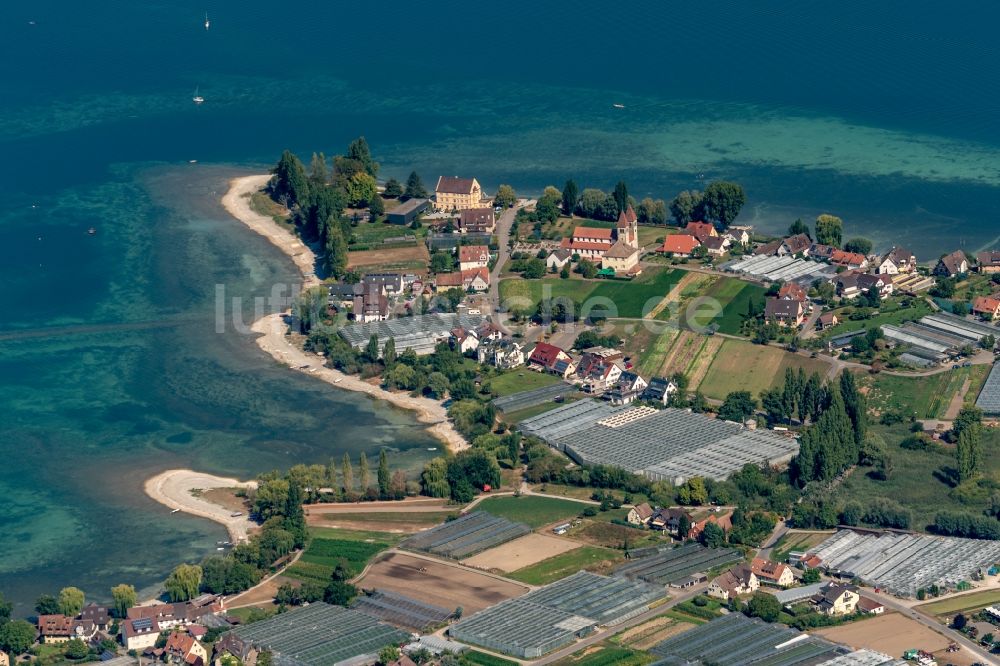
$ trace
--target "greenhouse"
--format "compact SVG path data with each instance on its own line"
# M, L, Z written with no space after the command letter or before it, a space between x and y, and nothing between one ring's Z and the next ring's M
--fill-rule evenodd
M351 606L354 609L373 617L398 627L418 632L422 632L432 627L445 623L452 615L452 610L426 603L398 593L378 590L371 594L359 596Z
M648 556L630 560L616 569L614 576L642 580L650 583L662 585L672 584L696 573L703 573L720 566L737 563L744 558L737 550L708 548L696 543L690 543L678 548L669 548Z
M504 518L480 511L475 511L438 526L418 533L403 541L401 546L407 549L426 552L456 559L462 559L515 539L532 531L527 525L510 521Z

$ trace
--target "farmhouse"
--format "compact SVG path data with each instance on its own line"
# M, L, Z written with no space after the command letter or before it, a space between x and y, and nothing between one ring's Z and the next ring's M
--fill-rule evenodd
M522 346L514 340L504 339L485 342L480 345L477 351L479 363L491 365L499 369L510 369L524 365L525 358Z
M374 290L382 294L390 295L402 293L406 285L403 274L395 273L371 273L365 275L362 279L362 284L365 291L369 291Z
M564 350L547 343L539 342L529 355L528 364L531 368L555 374L565 378L575 373L576 365L573 360Z
M831 264L844 267L853 270L861 270L867 268L868 264L867 258L861 253L848 252L840 250L836 250L830 257Z
M359 295L355 295L353 299L352 312L355 321L364 323L382 321L389 318L390 309L387 297L383 294L373 289L368 289Z
M782 563L776 563L760 558L754 558L751 564L751 568L762 584L785 588L791 586L795 581L791 568Z
M653 510L648 503L642 503L631 508L627 515L627 520L630 524L637 525L647 525L650 521L653 515Z
M934 275L949 277L954 277L968 272L970 267L966 255L962 250L957 250L940 258L933 270Z
M978 266L978 270L983 273L991 274L1000 272L1000 250L992 250L988 251L977 253L976 259Z
M765 305L765 317L770 322L774 322L787 327L794 328L801 325L804 317L804 309L801 301L795 300L788 300L777 298L769 298Z
M140 651L154 646L158 640L160 632L167 628L161 626L156 619L145 617L139 618L127 618L121 621L121 637L122 643L126 649Z
M92 620L83 620L77 617L70 617L60 614L51 614L49 615L39 615L37 621L39 640L44 643L63 643L73 639L89 640L95 636L98 629Z
M592 352L585 352L577 365L576 373L583 381L583 389L590 393L602 393L616 383L624 370L616 361L616 358L620 358L620 353L615 358Z
M438 180L435 189L435 209L443 211L453 210L458 211L470 209L491 207L491 201L483 198L482 188L475 178L465 178L441 176Z
M900 247L893 247L891 250L880 258L875 271L878 274L896 275L903 273L910 273L916 270L917 261L915 255L907 249Z
M198 641L188 633L174 632L168 636L164 652L170 660L175 660L178 662L189 664L208 664L208 653L205 647Z
M856 605L857 610L863 613L871 615L879 615L884 614L885 608L884 604L869 597L861 596Z
M992 321L1000 317L1000 298L993 296L981 296L974 299L972 307L973 313L985 320Z
M685 234L675 234L667 236L659 250L660 252L684 257L690 256L693 250L701 245L699 241L693 236Z
M490 256L489 247L481 245L459 246L459 266L461 271L488 267Z
M389 223L400 225L408 225L418 218L419 215L430 207L429 199L417 198L406 200L386 213L386 218Z
M688 533L688 539L694 540L698 538L709 524L714 524L727 533L732 529L731 512L720 515L714 513L700 521L692 522L691 527Z
M451 339L454 349L463 354L467 352L479 350L480 342L479 338L475 330L466 329L463 327L458 327L452 330Z
M685 518L690 525L691 520L686 511L680 508L663 508L655 510L649 524L651 528L657 529L675 536L679 536L682 522Z
M710 596L724 600L728 600L743 595L755 592L761 586L758 578L750 568L744 564L736 566L725 572L713 580L705 592Z
M700 243L704 244L708 238L715 238L719 236L714 224L701 221L692 221L687 224L684 229L685 233L698 239Z
M804 234L798 234L783 239L776 252L779 256L790 255L799 255L808 256L812 242L808 235Z
M746 225L730 225L723 234L723 236L729 239L731 243L737 243L745 246L750 243L751 237L752 226Z
M458 228L463 233L493 234L495 227L495 214L493 208L472 208L460 211L458 221Z
M466 315L451 313L435 313L367 323L358 323L341 327L337 333L353 347L360 350L367 346L372 335L376 336L380 350L389 339L395 340L397 354L411 348L419 355L431 354L437 344L449 341L452 330L458 327L474 329L484 322L485 318L479 315Z
M843 273L835 279L836 292L841 299L850 300L857 297L862 292L859 282L859 275L856 273Z
M880 297L884 298L892 295L894 291L894 281L889 277L884 275L863 273L857 275L857 285L860 291L867 292L874 289L878 292Z
M846 615L854 612L860 598L857 586L851 585L831 584L811 599L817 611L829 615Z
M813 243L809 249L809 256L817 259L829 261L833 257L834 253L839 251L838 248L825 244Z

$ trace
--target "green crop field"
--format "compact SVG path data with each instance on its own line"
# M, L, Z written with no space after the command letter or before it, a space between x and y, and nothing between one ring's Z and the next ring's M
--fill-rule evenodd
M297 562L286 569L284 575L304 581L325 583L329 581L332 571L339 561L343 560L353 576L360 573L368 562L378 553L387 549L400 540L399 536L393 534L324 528L311 529L312 538Z
M575 550L560 554L508 574L509 578L533 585L544 585L561 579L585 569L591 570L596 569L603 571L612 565L624 559L623 552L601 547L584 546Z
M556 662L556 666L640 666L653 660L653 656L647 653L617 646L608 646L596 651L588 650L560 661Z
M733 278L722 278L706 292L705 296L717 299L723 307L722 313L716 321L719 332L731 335L741 335L743 320L748 311L750 299L762 301L766 292L764 288L758 285L741 281Z
M493 393L498 396L506 396L514 393L536 389L560 383L561 379L553 374L534 372L523 367L508 371L501 375L489 378L487 381Z
M830 366L825 361L787 352L777 347L758 345L738 340L726 339L717 353L703 380L698 388L708 397L723 400L729 392L743 390L749 391L755 397L759 396L760 391L782 384L786 367L797 370L801 366L808 375L815 371L825 376Z
M468 650L462 654L463 663L473 664L477 666L517 666L518 662L474 650Z
M994 589L974 592L957 596L947 599L924 604L917 607L920 611L930 615L948 617L961 612L976 611L1000 602L1000 590Z
M481 510L513 521L525 523L533 528L567 519L577 515L588 505L583 503L570 500L535 496L501 496L487 499L476 506L476 510Z
M990 365L977 365L966 368L959 368L928 376L914 377L905 377L882 374L876 375L859 375L859 385L869 388L868 399L869 408L879 413L890 411L898 412L907 417L912 416L919 418L944 418L946 412L952 399L964 385L967 378L971 383L965 397L966 402L974 402L989 372Z

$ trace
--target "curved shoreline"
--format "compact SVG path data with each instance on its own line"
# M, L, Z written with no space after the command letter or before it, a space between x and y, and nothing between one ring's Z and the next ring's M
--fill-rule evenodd
M217 476L188 469L170 469L149 478L144 484L144 490L149 497L171 509L208 519L221 524L226 527L232 543L238 543L246 539L252 523L247 515L233 516L231 510L191 494L195 490L207 490L215 488L256 488L256 481L241 481L237 479Z
M411 396L403 392L391 392L363 381L359 377L345 374L324 366L320 359L297 348L286 337L283 315L279 313L266 316L254 322L250 330L262 334L255 340L258 346L280 363L318 378L338 388L363 393L401 408L416 412L418 421L428 425L427 430L445 444L453 453L468 447L468 443L448 420L447 411L440 402L428 398ZM271 176L255 175L231 179L229 189L222 198L222 204L231 215L252 230L266 238L283 252L295 263L302 275L304 289L322 284L314 271L316 259L315 253L292 233L276 224L273 219L255 212L249 206L249 196L264 186Z

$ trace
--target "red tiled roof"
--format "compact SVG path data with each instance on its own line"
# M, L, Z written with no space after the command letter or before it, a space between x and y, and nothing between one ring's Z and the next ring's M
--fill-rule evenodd
M1000 306L1000 298L992 296L979 296L973 302L973 311L994 314Z
M782 285L778 293L778 297L783 299L788 298L802 302L804 302L807 298L807 293L801 286L794 282L790 282Z
M565 352L556 346L542 342L538 342L530 357L530 362L545 366L550 368Z
M580 241L573 239L564 238L561 242L561 247L574 251L584 251L588 250L593 251L608 251L612 246L608 243L603 243Z
M850 252L846 252L841 250L837 250L831 255L830 259L831 263L845 265L861 266L866 262L866 258L863 254Z
M662 252L669 252L687 254L700 245L699 241L695 237L685 234L674 234L666 237L660 250Z
M451 273L446 273L438 274L435 278L436 285L439 287L461 287L463 284L463 275L459 272L455 272Z
M613 236L613 230L608 228L577 226L573 232L573 238L584 238L589 239L594 238L611 240Z
M685 228L685 232L699 239L699 241L704 242L706 238L717 236L717 232L713 224L701 221L692 221L687 224Z
M489 285L490 279L489 269L482 267L477 267L479 268L469 269L461 272L462 282L468 281L470 282L478 276Z
M459 249L459 262L489 261L489 248L486 246L478 245L476 246L461 246Z

